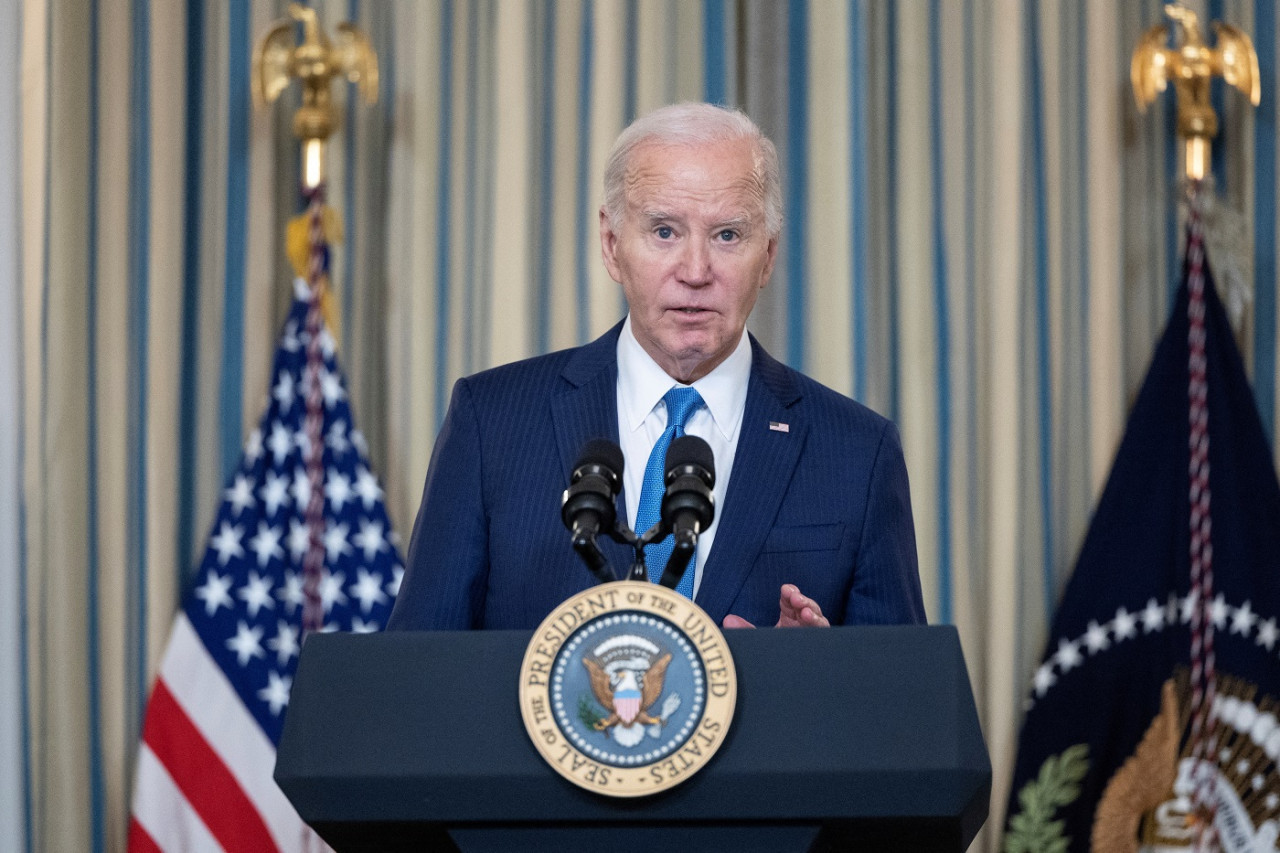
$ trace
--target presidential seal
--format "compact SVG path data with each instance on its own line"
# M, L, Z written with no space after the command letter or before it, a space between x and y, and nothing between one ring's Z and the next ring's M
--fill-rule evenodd
M642 582L622 581L596 586L564 602L544 620L532 638L521 667L519 697L525 727L536 748L552 768L578 786L611 797L647 796L679 784L705 766L722 744L731 722L736 701L736 673L722 632L694 602L663 586Z

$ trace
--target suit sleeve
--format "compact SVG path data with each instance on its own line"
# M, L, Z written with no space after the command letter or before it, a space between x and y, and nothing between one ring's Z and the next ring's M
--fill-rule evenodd
M462 378L454 386L451 401L431 458L419 510L412 532L404 578L388 625L390 630L438 630L474 628L481 624L488 573L488 522L483 491L483 463L479 422L468 381Z
M908 478L898 430L892 422L886 422L881 434L869 481L865 515L858 546L853 578L843 620L844 624L924 624L926 619L921 590Z

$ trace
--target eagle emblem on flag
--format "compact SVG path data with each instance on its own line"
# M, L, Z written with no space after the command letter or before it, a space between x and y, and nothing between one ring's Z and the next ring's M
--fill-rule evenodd
M665 718L651 715L649 711L662 695L667 668L673 656L645 638L628 634L611 638L583 657L582 662L588 672L592 693L608 715L595 722L594 728L607 734L611 731L621 745L633 745L643 738L645 726L661 726Z

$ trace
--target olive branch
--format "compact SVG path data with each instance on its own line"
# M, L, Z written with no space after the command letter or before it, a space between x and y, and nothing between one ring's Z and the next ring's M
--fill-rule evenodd
M1080 782L1089 769L1088 744L1077 744L1054 756L1048 757L1041 767L1037 778L1028 782L1017 795L1021 811L1010 817L1003 845L1003 853L1066 853L1071 839L1063 835L1064 820L1052 820L1057 810L1074 802L1080 795Z

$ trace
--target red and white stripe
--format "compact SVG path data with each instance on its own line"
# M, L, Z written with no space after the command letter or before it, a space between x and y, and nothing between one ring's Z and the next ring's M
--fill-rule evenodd
M140 750L128 844L130 853L191 851L304 851L328 849L303 822L272 778L277 752L207 650L185 615L179 612L147 711Z

